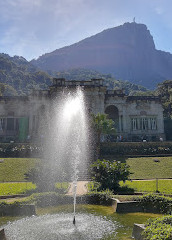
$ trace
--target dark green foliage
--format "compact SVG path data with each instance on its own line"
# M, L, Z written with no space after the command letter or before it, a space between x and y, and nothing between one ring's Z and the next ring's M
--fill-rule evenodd
M129 167L126 163L122 163L119 161L113 161L113 162L106 160L99 160L99 159L91 165L91 169L92 179L97 182L100 183L100 186L98 190L104 190L109 189L113 191L113 192L117 192L119 188L119 181L124 181L128 179L130 174Z
M9 86L9 85L4 83L0 83L0 96L17 96L18 94L16 90L11 86Z
M99 137L100 138L102 134L115 134L114 121L112 119L108 119L108 118L107 114L102 114L98 113L97 115L93 115L93 125Z
M18 201L11 203L4 202L0 202L0 208L8 207L10 205L16 206L20 206L20 205L25 203L20 202L16 202Z
M148 155L159 155L172 154L172 143L170 142L124 142L120 143L114 142L116 143L101 143L101 150L100 154L103 155L114 155L123 156L127 155L132 156L136 156L143 155L141 156Z
M98 113L97 115L92 115L92 125L95 132L96 138L96 144L97 142L96 148L97 158L99 157L100 151L101 138L104 137L109 134L114 135L116 131L114 127L115 124L113 120L108 118L107 114L102 114Z
M168 119L168 118L172 118L172 87L171 89L172 85L172 80L167 80L158 85L158 89L156 90L157 94L161 97L161 102L163 106L164 110L164 117Z
M143 236L145 240L171 240L172 238L172 216L165 216L165 217L153 219L149 219L147 223L146 224L146 229L144 231Z
M37 144L27 143L26 144L22 143L0 143L0 157L4 158L9 157L28 157L32 156L37 157L41 157L42 153L42 147L38 146Z
M117 80L109 74L102 74L98 72L93 70L83 69L74 69L68 70L61 72L57 72L47 71L48 73L41 71L22 57L17 56L11 57L9 55L1 53L0 56L0 75L1 83L4 89L3 94L4 96L17 95L25 95L29 93L31 89L47 89L52 83L52 77L64 78L68 80L89 80L92 78L102 78L104 81L104 85L109 89L116 89L114 90L123 89L126 94L135 95L147 93L147 89L141 86L125 81ZM1 93L2 95L2 90Z
M172 138L172 119L170 118L165 118L164 121L164 129L166 137L166 140L170 140L171 142Z
M39 192L42 192L55 191L55 183L58 182L59 178L59 176L55 169L51 168L48 164L48 161L46 165L42 160L41 162L36 168L32 168L29 172L25 173L25 180L30 181L35 184L36 184L38 193Z
M27 202L32 203L34 203L37 207L41 207L54 206L64 204L72 203L72 200L70 196L66 196L61 194L59 194L55 192L46 192L42 193L35 193L30 196L27 200Z
M6 96L17 95L27 95L30 91L32 89L44 89L48 88L48 86L52 84L52 78L46 73L38 69L22 57L15 56L13 57L8 56L10 55L4 54L0 54L0 79L1 83L0 88L0 95Z
M97 192L89 192L86 196L86 203L90 204L105 205L109 206L112 205L112 200L113 192L108 190L100 192L95 191Z
M142 95L144 92L147 93L147 89L145 87L135 84L131 83L128 81L117 80L110 74L102 74L94 70L89 69L77 68L76 69L72 69L64 71L58 72L51 71L47 71L51 76L60 78L64 78L68 80L89 80L93 78L102 79L104 80L104 85L107 86L108 89L115 89L113 90L123 89L127 95L128 94L132 95L139 94L141 91ZM149 92L148 95L150 94Z
M139 198L139 201L141 205L146 212L150 212L161 213L168 214L172 212L172 198L153 194L147 194L149 195L144 195L144 196Z
M25 180L29 181L37 185L37 192L43 192L58 191L55 185L57 184L55 183L67 181L69 180L67 175L66 172L63 171L63 169L56 165L55 167L54 163L51 163L50 159L45 159L43 158L36 166L25 173ZM63 189L59 190L60 191Z

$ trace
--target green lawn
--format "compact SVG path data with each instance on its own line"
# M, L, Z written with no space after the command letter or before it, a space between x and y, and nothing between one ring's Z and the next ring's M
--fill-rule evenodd
M132 182L130 181L126 181L125 183L121 182L120 181L120 186L127 186L131 188L135 189L136 192L156 192L157 189L160 193L167 194L172 194L172 180L158 180L158 185L156 185L156 180L152 180L148 181L149 180L143 181L144 180L138 181L133 180Z
M24 174L28 172L28 170L34 167L39 160L34 158L4 158L4 162L0 162L0 182L19 181L24 181Z
M5 183L0 183L0 196L7 195L23 194L30 190L34 190L36 187L36 185L31 183L32 182L10 182L12 183L7 182ZM69 183L65 182L61 182L63 183L56 183L56 189L64 191L68 191L67 190L69 186Z
M131 172L134 173L129 177L132 179L146 179L165 178L172 178L172 157L143 157L141 158L128 158L126 161L126 162L130 167ZM154 162L155 159L159 160L159 162Z
M27 192L25 191L31 190L36 188L35 184L33 184L29 182L24 182L20 183L0 183L0 193L1 197L3 195L8 195L23 194Z

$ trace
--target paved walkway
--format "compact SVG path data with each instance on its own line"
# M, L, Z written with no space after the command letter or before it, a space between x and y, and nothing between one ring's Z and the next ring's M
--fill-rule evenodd
M76 192L77 196L80 196L86 194L88 190L87 189L87 185L88 181L78 181L77 184L77 191ZM69 191L68 191L67 195L68 195L72 196L73 194L73 183L70 183Z

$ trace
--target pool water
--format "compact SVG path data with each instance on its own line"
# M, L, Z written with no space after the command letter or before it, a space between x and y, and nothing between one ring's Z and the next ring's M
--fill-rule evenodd
M108 240L112 239L117 240L130 240L134 223L145 223L149 218L153 218L161 216L157 214L139 213L120 214L114 213L113 207L109 207L96 205L77 205L76 212L76 225L73 224L73 209L71 205L64 205L62 206L45 208L41 208L37 209L37 216L22 218L6 217L2 217L0 221L0 226L4 227L6 235L9 240L42 240L46 239L51 240L88 240L97 239Z

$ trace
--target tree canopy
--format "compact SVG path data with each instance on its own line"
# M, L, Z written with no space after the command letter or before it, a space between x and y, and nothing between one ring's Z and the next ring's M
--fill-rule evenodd
M115 124L113 120L112 119L108 119L108 115L106 114L99 113L96 115L92 114L93 120L93 128L95 132L96 145L97 157L99 157L100 151L100 146L101 142L105 137L105 136L109 134L114 135L116 132L114 125Z

